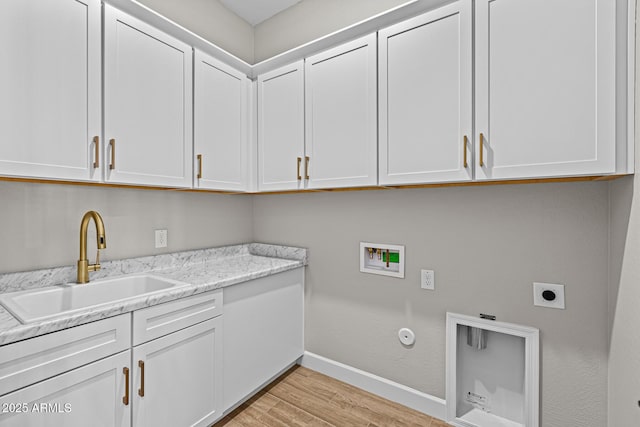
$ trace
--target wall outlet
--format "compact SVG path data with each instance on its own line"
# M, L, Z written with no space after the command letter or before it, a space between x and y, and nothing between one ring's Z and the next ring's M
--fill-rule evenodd
M565 302L564 285L559 284L539 283L533 282L533 289L534 305L543 307L561 309L565 309Z
M435 290L435 282L434 271L432 270L421 270L421 288L424 289L431 290Z
M168 241L168 233L166 229L163 229L159 230L155 230L155 248L162 248L167 247Z

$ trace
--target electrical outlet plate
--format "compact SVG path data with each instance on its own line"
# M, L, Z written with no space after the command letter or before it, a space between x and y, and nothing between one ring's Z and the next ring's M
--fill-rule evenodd
M533 291L534 305L543 307L559 309L565 309L565 300L564 285L558 284L541 283L533 282ZM544 298L542 294L546 291L550 291L555 294L555 298L551 301Z
M158 230L155 230L155 248L162 248L167 247L168 239L168 234L166 229L162 229Z
M398 336L401 343L406 346L412 346L415 342L415 334L411 329L407 328L401 328L398 332Z
M431 290L435 290L435 280L434 271L432 270L423 270L425 269L421 270L421 287L422 289Z

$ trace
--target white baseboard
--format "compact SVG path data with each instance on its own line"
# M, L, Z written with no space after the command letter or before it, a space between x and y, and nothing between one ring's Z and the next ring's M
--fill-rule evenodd
M306 351L299 362L300 365L332 377L349 384L431 416L442 420L446 419L446 401L430 395L370 373Z

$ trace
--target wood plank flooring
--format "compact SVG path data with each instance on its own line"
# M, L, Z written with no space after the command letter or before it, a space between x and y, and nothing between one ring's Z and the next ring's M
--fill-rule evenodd
M215 427L275 427L292 426L347 427L355 426L374 427L448 427L447 423L377 396L322 374L296 365L259 393L216 424Z

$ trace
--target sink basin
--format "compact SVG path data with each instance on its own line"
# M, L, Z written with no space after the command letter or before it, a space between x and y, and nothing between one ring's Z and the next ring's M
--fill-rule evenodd
M144 275L126 276L110 279L99 280L85 284L69 284L8 293L0 294L0 303L23 323L28 323L50 319L87 309L124 301L187 285L186 283L166 279L151 275Z

